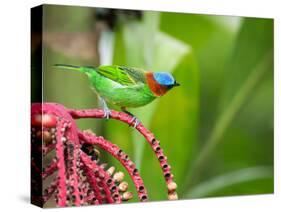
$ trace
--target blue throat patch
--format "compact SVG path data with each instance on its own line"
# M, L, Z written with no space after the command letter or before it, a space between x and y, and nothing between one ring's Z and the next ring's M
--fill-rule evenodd
M175 81L173 77L170 73L166 72L154 72L153 75L154 79L161 85L167 85L165 86L174 85Z

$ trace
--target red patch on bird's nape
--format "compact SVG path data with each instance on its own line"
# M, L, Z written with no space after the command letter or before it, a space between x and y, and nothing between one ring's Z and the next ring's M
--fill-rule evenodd
M165 86L161 85L155 80L153 76L153 72L150 72L150 71L145 74L147 83L150 89L155 96L161 96L165 94L169 89Z

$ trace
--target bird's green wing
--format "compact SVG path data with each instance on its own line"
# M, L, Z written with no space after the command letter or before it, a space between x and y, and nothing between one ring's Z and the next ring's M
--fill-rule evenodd
M128 86L129 85L135 85L141 83L146 83L145 76L145 71L141 69L125 67L123 66L118 66L114 65L112 66L100 66L96 71L103 76L121 84L124 85Z

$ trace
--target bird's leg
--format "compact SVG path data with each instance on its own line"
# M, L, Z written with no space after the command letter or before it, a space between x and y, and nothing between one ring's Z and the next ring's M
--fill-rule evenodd
M132 123L135 122L133 127L136 128L139 124L140 122L135 115L134 115L128 111L127 111L125 107L121 107L121 110L127 114L133 117L131 121L130 122L129 126L131 126Z
M104 118L109 119L109 117L111 114L111 112L107 105L105 101L102 97L99 96L99 99L104 111Z

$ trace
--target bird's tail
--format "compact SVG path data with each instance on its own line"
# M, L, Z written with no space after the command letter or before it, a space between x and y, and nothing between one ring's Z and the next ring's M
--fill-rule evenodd
M95 70L95 68L93 67L82 66L78 66L63 64L56 64L53 66L61 69L70 70L72 70L77 71L82 73L86 73L86 74L91 72Z

